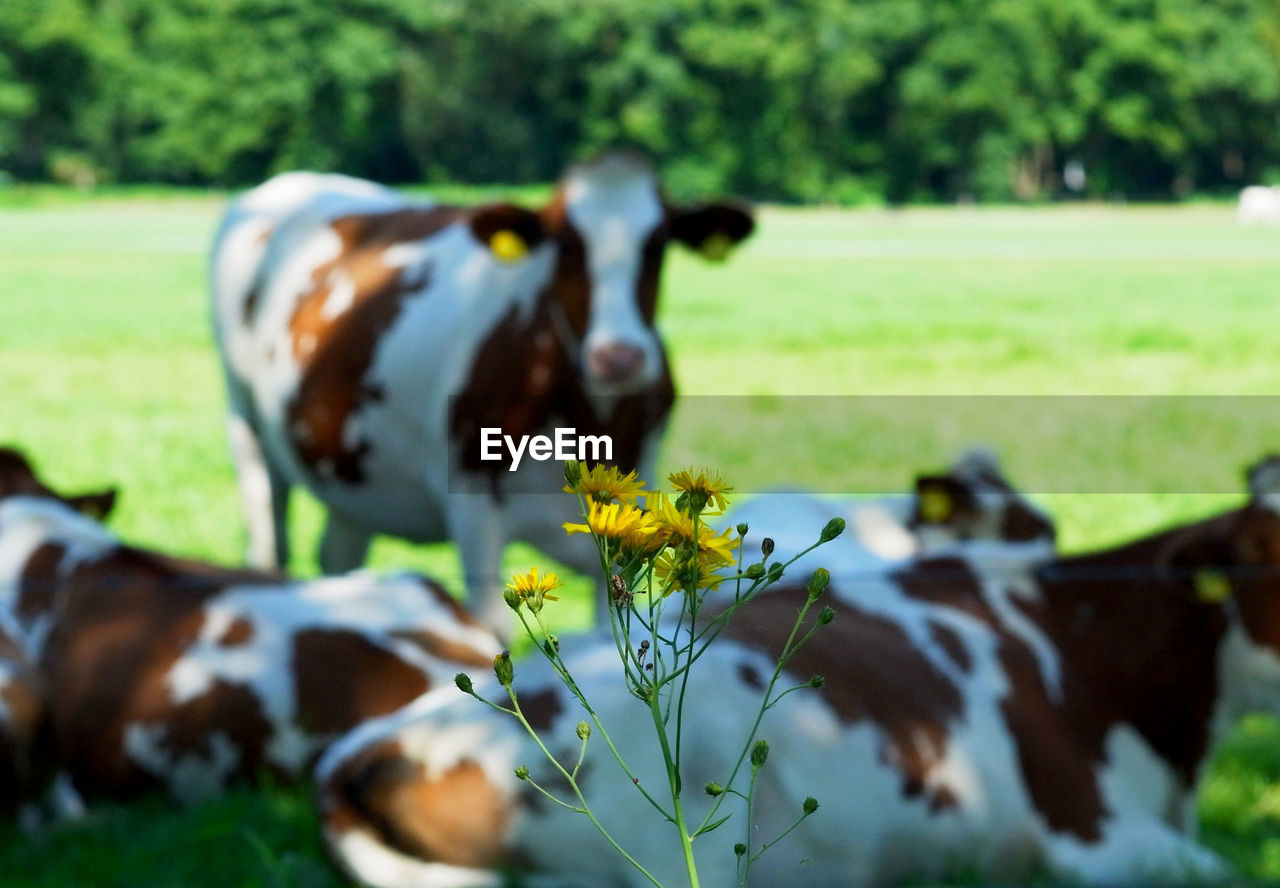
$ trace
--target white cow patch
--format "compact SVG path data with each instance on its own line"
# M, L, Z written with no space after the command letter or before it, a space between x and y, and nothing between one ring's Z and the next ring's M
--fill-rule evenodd
M566 214L583 237L592 292L589 322L583 345L585 352L618 344L640 348L644 354L644 368L635 380L628 380L628 389L648 384L658 378L661 361L660 346L654 331L646 325L639 311L636 291L644 245L664 216L651 172L623 158L615 158L571 170L565 186Z

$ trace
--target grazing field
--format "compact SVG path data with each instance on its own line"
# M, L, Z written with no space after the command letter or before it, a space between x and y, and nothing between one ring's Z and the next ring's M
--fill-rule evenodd
M999 447L1014 480L1026 479L1060 520L1063 544L1072 551L1113 541L1235 502L1244 462L1280 444L1274 395L1279 392L1280 230L1237 227L1228 208L1099 207L861 211L765 209L756 238L722 268L673 252L661 316L680 389L686 398L676 428L703 428L673 441L664 456L668 469L691 457L713 463L729 477L830 479L830 489L902 488L917 469L939 468L953 442L936 439L927 396L971 396L981 424L1001 425L1006 395L1058 412L1065 396L1090 396L1068 430L1005 440ZM0 441L26 448L47 477L64 489L117 483L124 494L112 525L127 539L192 556L231 563L241 557L244 539L222 425L222 390L207 321L204 257L222 201L214 197L149 197L0 209ZM316 857L317 843L305 792L246 794L176 817L158 803L113 808L34 843L0 826L0 885L323 886L342 884ZM1202 800L1208 839L1254 877L1280 880L1280 727L1260 718L1245 725L1219 762ZM459 570L449 547L378 542L373 563L424 568L456 586ZM1144 398L1125 403L1175 405L1114 438L1090 406L1116 394ZM319 512L304 500L295 530L296 570L310 574ZM1168 396L1201 396L1190 405L1227 405L1227 418L1206 422ZM874 405L846 415L837 396L877 396ZM534 553L521 548L508 554L511 568L527 567ZM759 435L774 410L786 434ZM586 619L580 606L570 609L570 623Z

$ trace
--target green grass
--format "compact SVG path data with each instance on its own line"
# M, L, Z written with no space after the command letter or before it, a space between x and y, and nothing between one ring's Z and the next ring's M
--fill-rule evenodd
M1280 391L1276 338L1280 235L1274 228L1238 229L1226 207L1184 208L925 209L901 211L763 210L758 236L723 268L672 252L661 318L681 390L687 397L676 427L695 430L669 446L664 463L711 462L730 476L758 480L817 479L837 489L904 488L915 471L944 463L959 441L1000 433L1000 415L948 437L929 413L900 398L923 395L1269 395ZM222 424L222 391L207 322L204 256L222 202L217 196L183 193L94 199L46 195L0 200L0 440L27 448L50 479L63 489L118 484L124 493L113 526L130 541L224 562L238 561L245 543ZM1043 491L1070 550L1104 544L1234 502L1242 464L1267 447L1280 447L1264 400L1258 418L1238 411L1210 422L1173 409L1108 438L1087 412L1068 428L1034 434L1015 420L1001 450L1014 476ZM261 886L342 884L317 858L313 818L305 792L272 789L173 816L159 802L112 808L35 844L0 831L0 885ZM1280 726L1261 718L1245 725L1221 757L1203 798L1207 837L1252 876L1280 881ZM452 549L379 541L373 563L424 568L457 587L458 568ZM311 573L320 512L304 499L294 531L298 570ZM879 396L851 422L792 396ZM537 554L520 547L509 553L508 567L526 567ZM737 395L780 396L752 401L725 399ZM1078 489L1145 493L1078 493Z

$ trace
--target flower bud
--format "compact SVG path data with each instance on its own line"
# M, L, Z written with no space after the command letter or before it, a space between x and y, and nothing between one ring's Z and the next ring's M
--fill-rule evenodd
M761 543L761 550L764 558L768 558L773 552L775 548L775 541L770 537L764 537Z
M767 741L763 740L758 740L752 749L750 758L753 768L757 769L763 766L767 759L769 752L769 747Z
M803 812L805 816L811 815L813 813L818 809L819 804L815 798L807 796L803 803Z
M749 525L745 522L741 522L736 525L736 529L740 537L745 537L749 529Z
M734 846L734 852L737 857L741 857L746 854L747 850L747 846L743 843L736 843Z
M493 664L495 675L500 685L504 687L509 687L513 680L514 670L509 651L504 651L494 657Z
M576 728L576 733L579 739L585 741L591 736L591 727L589 723L585 721L580 721Z
M829 583L830 575L828 569L819 567L814 571L808 583L808 596L810 601L815 601L827 587Z
M519 610L523 600L518 591L509 587L505 587L502 593L504 600L512 610Z
M472 681L466 673L458 673L454 679L455 685L462 691L469 694L473 693L473 686Z
M834 539L844 531L846 524L845 519L838 517L834 517L828 522L820 534L819 542L824 543Z
M564 465L564 477L569 487L576 489L582 473L582 464L576 460L567 460Z
M725 791L724 787L717 783L712 782L707 784L705 788L706 794L710 796L715 797L722 795Z
M784 569L783 563L775 562L769 566L767 573L769 582L775 582L783 575Z
M825 684L825 677L821 675L813 675L808 682L808 686L812 688L822 688Z
M525 781L529 779L529 770L526 766L522 765L514 769L514 773L517 778L522 781Z
M817 618L818 625L828 625L835 617L835 610L829 606L827 606L822 609Z
M759 579L765 576L766 570L763 564L759 563L756 563L751 565L746 569L745 574L746 577L753 580Z

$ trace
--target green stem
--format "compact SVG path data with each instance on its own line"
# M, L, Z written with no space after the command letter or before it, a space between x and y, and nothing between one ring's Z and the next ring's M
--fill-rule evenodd
M620 845L592 812L580 788L574 775L568 772L546 746L523 714L514 691L509 684L506 690L511 701L514 713L545 757L567 782L579 803L581 812L587 817L597 830L612 847L652 884L658 888L663 888L660 882L651 874Z
M692 838L688 831L681 800L680 777L672 754L664 722L656 695L650 701L651 712L666 766L673 805L673 820L679 833L685 864L689 879L690 888L701 888L692 846Z
M764 716L773 704L773 691L788 661L799 645L795 645L795 639L813 602L806 598L805 604L801 607L764 694L760 707L742 750L725 785L732 786L743 764L747 759ZM699 833L712 821L726 796L721 794L714 803L695 834ZM811 638L817 628L815 624L801 640L800 645ZM748 804L747 819L749 828L751 816L750 804Z

